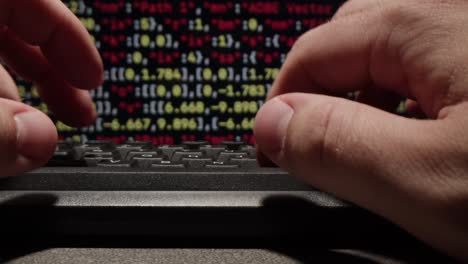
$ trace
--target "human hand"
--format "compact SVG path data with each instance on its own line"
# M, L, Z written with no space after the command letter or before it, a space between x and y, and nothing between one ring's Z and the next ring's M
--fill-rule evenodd
M60 0L40 0L36 1L16 0L0 0L0 57L12 69L24 78L35 82L41 97L58 118L70 125L75 126L91 124L97 117L88 90L96 87L103 81L103 67L102 62L86 30L75 16ZM43 165L51 156L55 148L57 137L57 132L55 126L46 115L33 108L21 103L15 84L6 71L0 66L0 176L7 176L16 175Z
M375 212L399 225L430 245L455 257L468 260L468 118L468 15L468 1L410 0L353 0L346 3L337 13L332 21L308 32L300 38L291 51L269 95L269 100L258 113L254 133L260 151L270 160L316 187ZM396 108L399 100L395 94L409 98L407 105L410 113L423 112L431 120L420 120L401 117L382 110ZM359 103L327 95L336 95L360 90Z

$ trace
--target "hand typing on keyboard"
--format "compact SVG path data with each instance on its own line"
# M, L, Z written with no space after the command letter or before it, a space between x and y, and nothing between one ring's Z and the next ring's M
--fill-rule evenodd
M13 70L24 78L33 81L36 85L41 96L58 118L71 125L77 126L91 124L96 116L88 90L97 87L103 80L103 66L100 58L86 30L75 16L66 7L61 1L54 0L32 1L16 1L0 0L0 58ZM4 68L0 67L0 176L13 175L27 171L45 164L54 152L57 138L57 133L53 124L46 115L33 108L21 103L18 91L13 81Z
M259 148L270 160L313 185L373 211L398 224L422 240L456 257L468 259L466 248L468 244L468 138L466 134L468 123L466 99L468 95L468 29L468 2L460 0L446 1L395 0L391 1L365 0L351 0L341 8L332 21L304 35L293 48L269 96L270 100L258 114L255 132ZM87 32L78 19L59 0L23 1L0 0L0 57L14 72L35 83L42 98L59 119L74 127L92 123L96 115L88 91L102 83L103 64ZM69 162L71 153L79 158L72 161L98 167L127 166L182 169L187 167L217 169L228 166L232 169L246 169L252 166L255 155L251 148L231 145L216 149L203 145L188 144L181 149L164 146L156 148L128 144L122 147L86 145L69 146L65 143L57 149L56 155L66 157L55 162ZM21 103L15 84L5 70L0 65L0 176L20 174L45 164L54 152L57 136L55 127L46 115ZM432 120L418 120L399 117L384 111L395 108L401 97L409 98L406 104L411 115L428 117ZM358 91L358 103L332 96Z
M257 114L255 134L258 145L265 156L291 173L317 187L369 209L398 224L420 239L449 254L468 260L468 138L466 134L468 127L468 29L468 1L436 1L398 0L392 1L354 0L346 3L338 12L332 21L303 35L292 49L269 95L269 101ZM410 115L429 117L425 120L404 118L384 111L397 107L401 97L408 98L406 104ZM333 96L358 91L358 103Z

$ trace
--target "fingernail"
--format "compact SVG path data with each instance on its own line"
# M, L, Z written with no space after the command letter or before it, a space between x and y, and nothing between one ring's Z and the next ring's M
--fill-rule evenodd
M29 111L17 114L13 117L16 123L17 143L17 150L19 154L31 159L41 159L48 158L54 150L57 138L57 132L51 120L44 114L38 111Z
M255 139L264 154L268 156L273 162L278 163L279 155L281 152L287 135L289 124L295 111L287 104L278 98L274 98L266 103L260 110L257 115L255 125Z

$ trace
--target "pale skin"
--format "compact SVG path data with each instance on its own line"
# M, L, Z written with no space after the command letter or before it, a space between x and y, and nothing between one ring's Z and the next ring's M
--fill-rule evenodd
M86 30L78 19L66 7L61 1L53 0L0 0L0 58L5 62L18 74L35 83L42 98L54 113L67 124L77 126L88 125L94 122L96 115L88 90L98 87L103 79L103 65L99 55ZM0 73L0 132L0 176L11 176L36 168L46 163L53 153L57 139L57 133L54 125L46 115L32 108L21 103L15 83L2 67Z
M456 258L468 260L468 135L468 47L468 1L458 0L447 1L437 0L351 0L344 5L330 22L303 35L292 49L269 95L269 100L256 117L255 135L260 151L267 158L296 176L316 187L368 209L399 225L429 245ZM411 99L407 101L409 112L419 117L423 112L430 119L420 120L405 118L383 111L396 106L395 94ZM333 95L361 90L360 103L338 98Z
M285 169L316 187L375 212L397 224L431 246L456 258L468 260L468 138L465 133L468 128L468 47L468 1L458 0L445 1L441 0L351 0L340 9L332 21L305 34L296 44L285 62L269 96L269 101L258 114L255 129L256 140L263 155ZM0 56L14 71L37 84L41 97L61 120L73 126L92 124L96 116L88 91L102 83L103 66L97 51L79 20L59 0L0 0ZM21 103L15 84L4 69L0 67L0 176L16 175L43 165L53 153L57 139L56 129L47 116ZM393 107L396 101L394 93L408 98L409 111L419 116L422 112L432 120L418 120L399 117L384 111ZM360 103L337 98L332 95L361 90Z

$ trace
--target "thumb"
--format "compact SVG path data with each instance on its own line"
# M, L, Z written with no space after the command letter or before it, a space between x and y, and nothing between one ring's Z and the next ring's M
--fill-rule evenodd
M406 220L398 219L405 210L408 214L414 213L414 205L407 202L418 200L404 195L411 195L409 190L421 190L420 178L412 177L415 173L410 170L421 167L418 154L426 149L431 138L420 131L433 131L434 122L428 121L406 119L363 104L339 98L310 94L293 93L281 95L267 102L257 115L254 131L256 141L261 152L278 165L297 177L301 178L319 189L332 193L341 198L350 201L400 223Z
M466 161L468 141L465 136L468 123L466 116L468 104L464 103L445 109L440 120L419 120L403 118L366 105L348 100L320 95L295 93L281 95L267 102L258 113L254 130L255 138L261 152L293 175L301 178L317 188L368 209L388 219L429 244L454 256L466 256L466 222L461 212L466 212L466 192L468 185L466 178L467 165Z
M43 113L33 108L15 101L4 99L0 99L0 169L0 177L13 176L44 165L52 155L57 142L57 132L51 120Z

